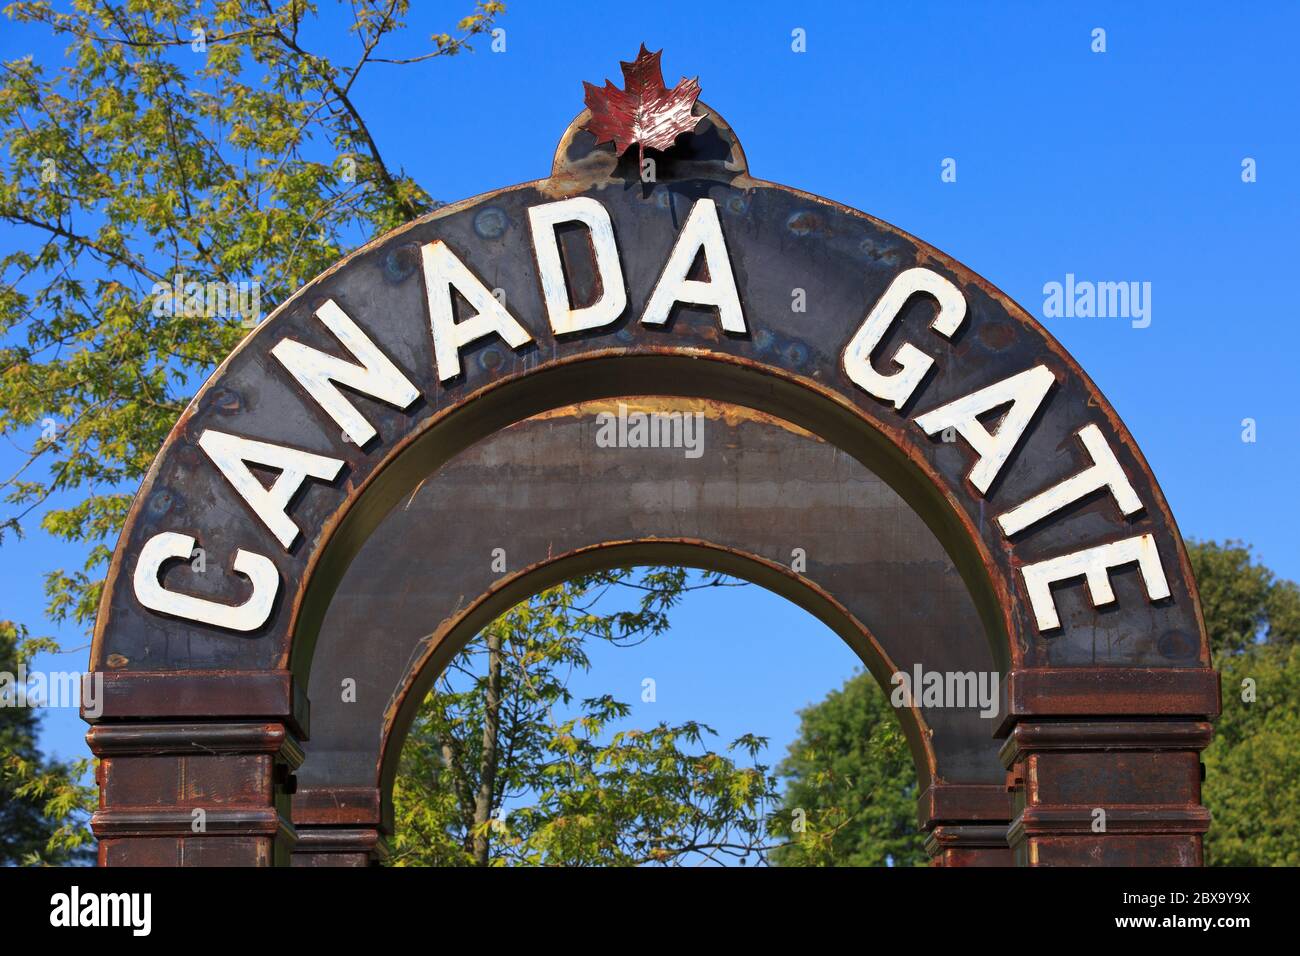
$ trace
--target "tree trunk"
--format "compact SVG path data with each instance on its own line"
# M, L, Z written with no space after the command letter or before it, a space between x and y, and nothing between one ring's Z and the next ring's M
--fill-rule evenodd
M491 820L498 756L502 661L501 636L493 629L487 634L488 666L479 785L475 808L475 833L473 843L474 864L485 867L489 863L490 829L480 829Z

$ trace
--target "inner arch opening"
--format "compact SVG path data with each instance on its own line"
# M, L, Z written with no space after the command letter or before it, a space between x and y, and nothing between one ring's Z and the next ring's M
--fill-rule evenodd
M862 624L787 569L697 542L626 542L576 553L517 573L432 641L415 680L404 692L385 750L383 793L393 800L392 858L401 865L526 864L918 864L926 859L915 817L916 798L933 778L933 755L920 709L890 705L889 663ZM840 637L870 672L859 672L826 631L784 602L797 605ZM816 660L802 669L791 659L801 654Z
M814 434L768 414L725 403L652 395L572 404L512 424L458 453L421 483L381 520L337 590L326 615L310 678L311 732L295 802L295 820L340 823L339 804L374 805L374 816L349 817L356 823L392 819L390 795L402 739L429 687L466 642L515 604L577 575L640 565L676 565L723 573L757 584L804 609L845 640L879 683L913 670L998 674L968 591L942 546L920 518L870 470ZM939 708L924 715L908 710L905 736L920 786L962 784L1000 788L1004 779L992 733L997 722L966 710ZM610 447L611 415L691 416L700 430L688 447ZM351 699L339 701L340 686L356 690Z

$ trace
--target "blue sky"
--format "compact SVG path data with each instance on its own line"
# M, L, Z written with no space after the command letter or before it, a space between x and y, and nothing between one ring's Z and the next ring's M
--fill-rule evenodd
M1300 26L1300 6L1190 3L1099 4L961 3L748 3L738 7L664 0L654 4L513 3L504 19L506 49L405 67L371 67L356 95L387 160L406 169L436 197L450 201L547 174L555 141L582 105L582 80L619 79L618 60L632 58L641 42L663 51L665 79L699 75L705 100L731 123L744 144L754 175L819 193L892 222L956 257L1041 317L1046 283L1066 279L1151 282L1151 325L1138 330L1126 319L1066 318L1043 320L1114 404L1147 456L1186 537L1244 539L1279 574L1300 580L1294 488L1300 465L1296 361L1300 356L1295 223L1300 220L1300 110L1293 41ZM849 676L856 659L824 626L777 597L750 588L693 595L681 608L673 633L636 650L598 653L591 685L636 701L643 676L657 678L659 708L645 719L701 718L729 737L748 730L772 737L777 757L798 726L795 712ZM22 542L0 544L5 615L82 647L80 633L43 622L42 572L80 564L80 554L36 531ZM423 2L391 55L423 53L429 33L447 30L468 4ZM45 719L45 744L61 756L82 753L84 726L72 712L53 711ZM61 49L33 31L6 25L0 36L0 57L33 53L52 66ZM356 41L330 30L340 14L325 0L326 21L308 39L322 52L348 50ZM941 162L956 159L957 182L941 182ZM1256 420L1257 442L1240 440L1244 418ZM1243 183L1241 163L1255 159L1258 182ZM1091 52L1093 29L1106 30L1106 52ZM44 666L82 667L80 651ZM806 53L790 49L795 29L806 31ZM0 467L16 461L6 442L0 442Z

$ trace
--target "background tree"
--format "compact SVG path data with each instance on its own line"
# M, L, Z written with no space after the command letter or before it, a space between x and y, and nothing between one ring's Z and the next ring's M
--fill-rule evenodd
M0 533L20 533L33 513L47 531L88 549L82 569L51 571L47 586L53 619L92 620L109 551L140 479L197 386L263 316L228 308L157 308L160 290L180 282L254 284L265 312L362 242L436 207L432 197L382 155L354 96L362 73L458 53L494 22L504 5L485 1L458 24L459 35L436 35L426 53L397 60L380 54L385 40L405 27L406 0L359 0L351 5L355 51L337 60L308 48L304 37L317 9L302 0L248 0L197 5L159 0L85 3L57 13L49 0L11 3L4 12L15 21L43 25L68 44L66 65L52 69L28 57L0 65L0 217L30 241L0 260L0 432L32 434L25 463L2 483L14 511L0 523Z
M1187 547L1198 585L1215 665L1222 670L1223 710L1213 741L1202 756L1208 770L1202 796L1214 819L1205 843L1206 862L1213 865L1300 865L1300 833L1291 810L1300 796L1300 588L1253 560L1249 547L1233 540L1223 544L1191 541ZM784 865L881 864L890 856L897 866L923 862L924 854L915 821L915 776L902 735L886 698L867 673L857 675L823 701L803 712L799 737L778 770L786 785L779 822L786 834L796 808L806 813L807 832L773 853L774 861Z
M1300 645L1264 645L1225 658L1222 662L1223 714L1216 725L1214 740L1203 756L1207 771L1202 795L1212 814L1212 824L1204 842L1208 865L1300 866L1300 838L1294 809L1300 799Z
M1264 644L1289 647L1300 638L1300 589L1295 582L1278 579L1271 570L1253 560L1249 546L1237 541L1221 543L1193 541L1188 543L1188 553L1197 582L1207 630L1217 667L1226 658Z
M631 708L607 695L575 702L568 686L572 672L589 668L586 645L593 640L625 646L642 642L668 629L668 611L690 590L739 584L714 574L694 578L682 567L592 574L550 589L513 608L480 633L453 661L423 704L406 743L394 797L397 827L392 862L398 865L672 865L707 862L761 862L766 840L766 814L775 796L775 781L755 759L765 740L744 735L720 753L707 747L714 730L697 722L638 729L625 727ZM639 596L628 608L618 600L628 591Z
M15 761L24 761L32 765L41 760L36 744L37 720L34 709L17 707L16 687L0 685L0 748L8 762L0 768L0 865L10 865L43 848L54 830L53 823L45 818L38 803L31 799L18 797L15 791ZM0 673L16 674L18 667L18 632L12 622L0 622Z
M24 630L8 621L0 621L0 696L0 866L39 862L58 864L86 861L84 830L89 789L77 783L89 761L68 765L48 762L37 749L38 711L29 706L19 706L17 682L20 664L27 662L41 643L27 640Z
M6 5L8 19L54 38L64 57L50 64L29 56L0 63L0 217L17 248L0 259L0 430L21 452L21 463L0 481L8 513L0 516L0 540L25 533L30 522L85 551L81 567L49 570L46 580L49 618L89 626L96 610L107 560L139 480L196 388L258 321L304 282L371 237L437 207L433 199L395 164L368 127L356 91L362 73L410 70L413 64L459 53L494 24L504 4L465 0L466 14L452 33L437 33L413 53L394 57L388 47L406 28L407 0L356 0L329 13L352 40L326 56L306 39L326 32L315 6L303 0L224 0L218 3L148 0L54 3L36 0ZM25 791L56 813L85 794L71 768L40 765L20 734L0 756L12 775L21 766ZM241 304L159 309L160 291L179 281L247 289ZM59 829L50 851L55 856L72 831ZM82 815L71 811L62 821L72 827Z
M1189 553L1198 584L1216 666L1221 670L1223 712L1216 725L1214 739L1202 757L1207 768L1202 798L1212 813L1212 824L1205 841L1206 862L1211 865L1300 865L1300 832L1292 809L1300 797L1300 590L1294 582L1277 579L1271 570L1253 560L1249 547L1232 540L1221 545L1213 542L1189 544Z
M783 866L910 866L923 864L927 859L916 823L917 781L910 751L889 701L868 671L856 674L821 702L802 711L799 733L777 770L785 785L781 812L773 819L772 830L786 840L773 851L772 862Z

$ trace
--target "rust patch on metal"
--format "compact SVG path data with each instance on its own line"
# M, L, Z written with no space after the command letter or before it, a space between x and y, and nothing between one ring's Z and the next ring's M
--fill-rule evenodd
M813 433L778 417L758 410L717 400L684 398L672 396L625 396L614 400L592 400L541 412L527 420L540 421L571 418L593 418L602 413L618 413L621 404L627 412L658 413L701 413L708 419L723 422L731 428L748 421L781 428L800 437L821 442L821 438Z

